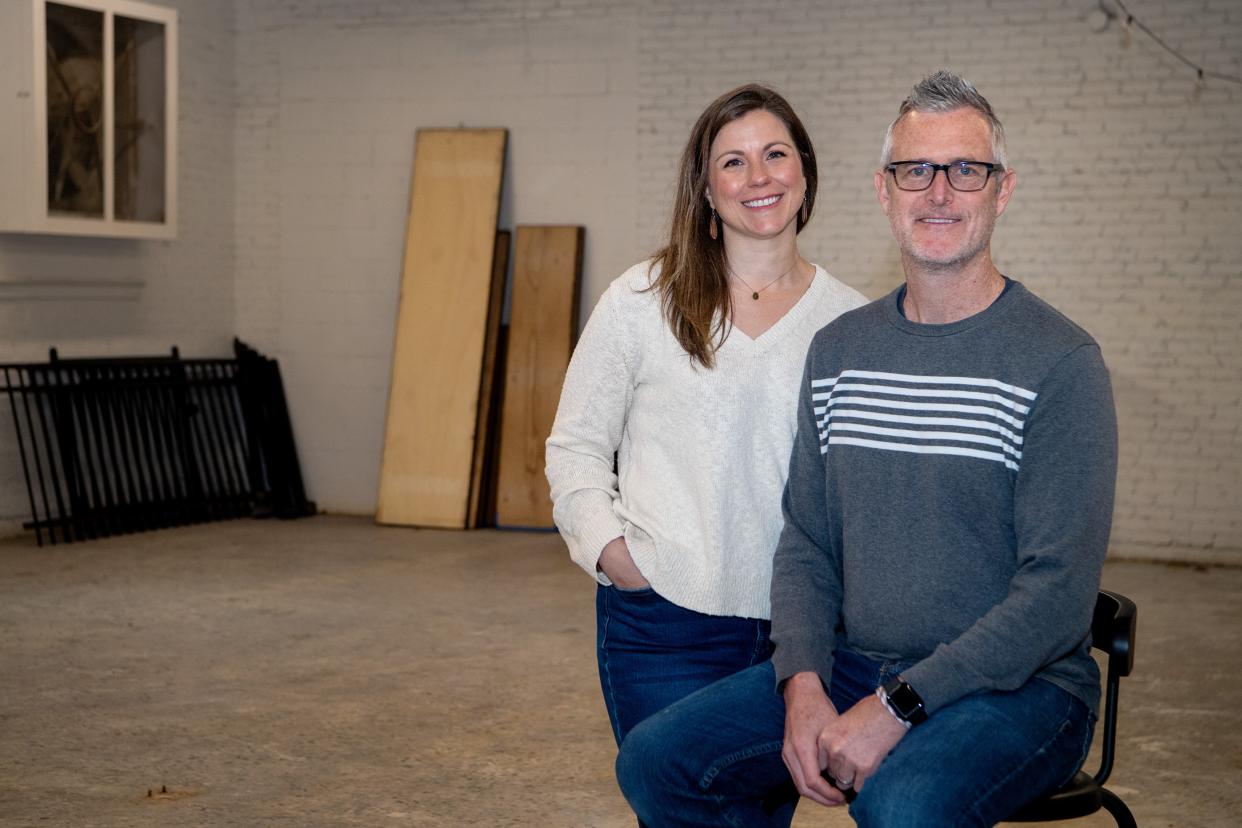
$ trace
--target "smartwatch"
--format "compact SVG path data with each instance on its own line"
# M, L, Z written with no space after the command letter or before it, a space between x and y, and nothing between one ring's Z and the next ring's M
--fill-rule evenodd
M912 686L899 678L895 678L880 686L878 694L889 710L901 721L909 726L921 724L928 718L923 701Z

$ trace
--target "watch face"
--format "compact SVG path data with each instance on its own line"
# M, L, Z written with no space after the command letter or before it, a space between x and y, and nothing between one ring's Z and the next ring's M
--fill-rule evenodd
M893 707L901 718L912 723L919 723L926 718L922 700L914 689L907 683L899 681L894 681L885 685L885 691Z
M909 685L903 683L898 685L890 691L889 696L891 702L898 711L904 718L908 718L913 704L910 694L910 689Z

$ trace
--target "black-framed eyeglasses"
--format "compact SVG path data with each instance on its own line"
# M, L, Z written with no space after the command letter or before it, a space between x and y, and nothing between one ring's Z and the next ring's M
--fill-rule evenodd
M947 181L953 189L965 192L978 191L984 188L993 172L1003 171L1003 167L994 163L973 161L959 161L946 164L938 164L914 161L899 161L888 164L885 169L892 174L899 189L910 191L921 191L931 187L937 171L943 171Z

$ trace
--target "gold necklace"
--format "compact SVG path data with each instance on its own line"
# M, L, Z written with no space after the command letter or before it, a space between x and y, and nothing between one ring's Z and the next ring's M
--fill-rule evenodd
M726 267L730 273L740 281L747 289L751 290L752 300L758 301L760 292L761 293L780 280L792 273L799 263L796 257L795 261L789 269L756 291L752 286L727 264Z

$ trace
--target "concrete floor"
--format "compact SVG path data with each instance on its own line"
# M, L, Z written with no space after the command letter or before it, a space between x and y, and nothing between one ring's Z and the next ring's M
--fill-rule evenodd
M553 534L453 532L380 528L365 520L323 517L289 523L238 521L37 550L29 538L0 542L0 825L10 826L633 826L611 776L614 748L598 695L593 652L593 590ZM1140 620L1136 675L1123 683L1119 754L1112 787L1129 802L1143 828L1237 825L1242 802L1242 571L1111 562L1103 582L1137 600ZM849 817L804 803L797 828L850 826ZM1101 815L1069 825L1111 825Z

